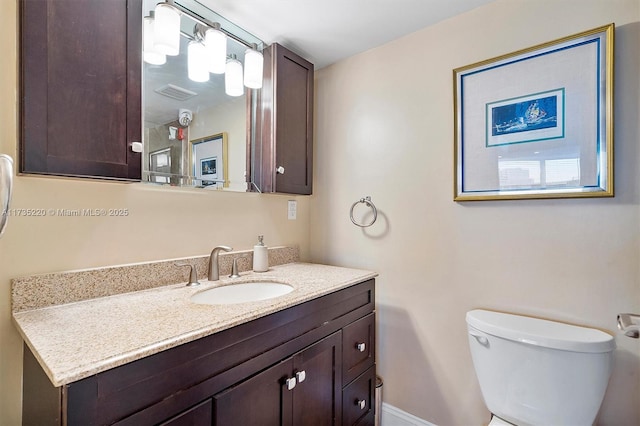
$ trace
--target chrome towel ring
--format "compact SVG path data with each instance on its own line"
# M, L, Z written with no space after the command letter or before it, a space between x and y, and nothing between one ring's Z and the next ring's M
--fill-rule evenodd
M354 203L351 207L350 212L350 218L353 224L360 227L365 228L363 227L368 227L374 224L377 219L377 211L376 207L372 201L370 196L365 196L367 197L362 198ZM354 218L353 214L355 206L360 203L364 203L366 206L371 208L373 212L373 217L370 223L364 224L358 223Z

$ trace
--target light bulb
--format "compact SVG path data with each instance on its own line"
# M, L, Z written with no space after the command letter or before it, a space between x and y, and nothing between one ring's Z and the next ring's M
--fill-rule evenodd
M155 8L154 41L154 50L167 55L174 56L179 55L180 41L180 12L170 5L165 3L158 3Z
M225 82L225 93L230 96L242 96L244 93L242 64L236 58L234 54L226 61Z
M259 89L262 87L263 75L263 56L261 52L250 48L245 51L244 70L244 85L253 89Z
M155 65L161 65L166 63L166 55L165 55L154 50L154 13L152 10L149 16L144 17L143 32L143 58L145 62Z
M225 74L227 50L227 37L220 29L210 28L205 32L205 43L208 53L208 66L209 72L216 74Z
M188 46L188 76L192 81L199 82L205 82L209 80L209 75L207 59L207 51L204 45L197 41L191 41Z

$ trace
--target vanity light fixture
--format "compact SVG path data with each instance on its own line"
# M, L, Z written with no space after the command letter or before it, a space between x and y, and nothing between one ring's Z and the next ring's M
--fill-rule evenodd
M174 56L179 55L180 39L180 12L169 3L158 3L155 8L154 39L154 50L167 55Z
M262 53L257 50L257 46L253 43L252 47L246 50L244 60L244 85L253 89L259 89L262 87L263 73L263 64L264 62Z
M213 28L208 28L205 32L205 38L204 42L208 52L208 66L209 72L216 74L224 74L226 69L227 47L227 37L220 29L220 23L213 23Z
M243 70L241 62L240 62L233 53L226 61L225 82L225 93L230 96L240 96L244 94L243 77Z
M143 58L145 62L154 65L163 65L166 61L166 55L162 53L158 52L154 49L154 11L150 11L149 16L144 17L143 30Z
M252 89L260 89L262 85L264 62L263 56L256 44L245 41L227 30L222 28L220 22L213 22L196 15L192 12L173 0L167 0L157 4L154 11L145 19L144 60L149 63L160 65L166 62L166 55L179 55L180 36L190 39L187 50L188 78L196 82L208 82L210 77L208 73L225 74L225 93L230 96L243 96L245 86ZM227 56L227 43L228 37L249 47L245 52L244 73L242 63L234 54ZM196 23L192 36L181 31L181 14L191 17Z
M201 42L194 40L188 43L188 76L190 80L197 82L205 82L209 80L209 75L207 51L206 47Z

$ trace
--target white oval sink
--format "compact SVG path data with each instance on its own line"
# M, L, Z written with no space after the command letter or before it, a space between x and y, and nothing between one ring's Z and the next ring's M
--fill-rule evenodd
M190 298L193 303L214 305L223 304L232 304L259 301L273 298L284 295L293 291L293 287L286 284L271 282L249 282L245 283L241 283L225 285L200 292L195 294Z

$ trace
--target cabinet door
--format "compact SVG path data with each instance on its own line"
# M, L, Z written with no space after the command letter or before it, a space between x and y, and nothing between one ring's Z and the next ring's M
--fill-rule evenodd
M338 331L251 378L214 396L214 424L218 426L299 426L310 425L325 426L340 425L342 416L341 375L341 332Z
M133 152L130 147L132 142L141 140L141 52L142 0L21 0L21 112L20 171L26 173L95 177L139 180L141 175L141 154Z
M312 193L313 113L313 83L314 65L279 44L275 43L264 50L265 69L264 82L258 101L259 109L257 123L259 137L253 155L259 157L253 161L254 170L252 174L262 192L278 192L307 195Z
M341 425L342 403L341 390L342 386L341 363L342 341L340 332L336 332L302 351L294 356L294 368L298 382L293 393L293 425Z
M212 403L211 399L209 399L183 412L167 421L160 424L159 426L212 426Z
M286 379L291 378L293 367L293 360L289 358L280 363L233 387L214 396L214 425L221 426L275 426L291 424L291 402L292 394L287 390Z

